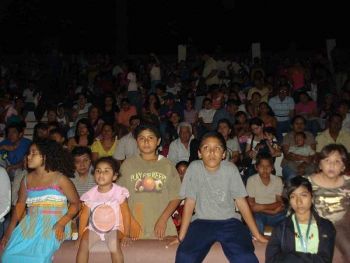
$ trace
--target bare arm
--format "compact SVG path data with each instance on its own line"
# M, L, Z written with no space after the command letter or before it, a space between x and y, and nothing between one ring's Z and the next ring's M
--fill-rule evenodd
M155 225L154 230L155 236L160 239L164 238L167 222L170 217L176 209L180 203L181 201L180 199L176 199L170 201L167 206L164 210L160 217L158 219Z
M128 205L127 198L120 206L121 211L123 220L124 232L125 233L123 233L125 237L129 237L130 236L130 232L131 216L130 210Z
M255 198L248 197L248 202L249 206L253 213L254 212L260 212L273 215L274 214L276 214L276 209L281 206L281 202L277 201L273 203L269 204L260 204L255 202Z
M25 212L26 206L26 201L27 197L25 184L24 182L25 178L23 178L21 184L18 194L18 199L14 209L12 210L11 219L10 223L1 241L1 246L4 248L6 246L7 242L11 236L12 233L17 224L22 218Z
M79 223L79 238L81 238L85 229L88 224L90 214L90 210L89 207L83 204L82 210L80 214Z

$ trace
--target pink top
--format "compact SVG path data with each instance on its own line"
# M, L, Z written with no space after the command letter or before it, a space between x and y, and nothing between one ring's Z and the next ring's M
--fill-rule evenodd
M90 209L92 211L98 206L102 204L110 205L113 209L115 214L115 218L116 218L114 226L112 230L118 230L122 231L122 224L120 206L124 201L125 199L129 197L129 191L125 188L113 183L112 189L106 193L102 193L98 191L98 184L85 193L80 198ZM88 229L95 232L100 236L101 240L104 240L104 234L97 233L91 223L90 221L89 224Z
M294 69L291 74L291 78L293 86L293 90L297 90L305 86L305 78L304 73L303 71L298 69Z
M305 104L300 102L299 103L295 105L295 108L296 114L309 114L313 112L313 111L317 109L317 106L315 101L309 101Z

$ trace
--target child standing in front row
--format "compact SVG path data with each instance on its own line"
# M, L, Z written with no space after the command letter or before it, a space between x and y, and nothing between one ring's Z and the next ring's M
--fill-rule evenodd
M349 223L350 211L350 176L348 175L349 167L349 156L345 147L340 144L329 144L322 149L318 156L319 160L318 167L319 171L308 177L313 189L314 202L316 209L321 216L331 221L335 226L337 231L336 242L337 247L343 255L344 262L350 262L350 227Z
M69 223L79 210L80 206L79 197L72 182L66 176L72 177L74 173L73 161L71 155L63 149L61 145L53 141L45 140L34 142L30 147L27 162L28 168L32 170L29 174L25 176L21 182L17 204L13 211L10 224L1 242L2 247L6 246L5 250L2 256L2 262L10 263L14 262L39 263L47 263L52 262L52 258L56 250L58 250L64 239L69 239L71 234Z
M277 263L282 262L286 263L317 262L331 263L332 261L335 242L335 230L333 224L328 220L319 216L314 209L312 199L313 195L311 183L305 178L297 176L293 178L288 182L287 189L287 195L291 209L291 215L286 218L281 224L274 228L270 239L266 249L266 263Z
M81 199L84 203L79 226L79 236L78 243L80 244L77 256L76 263L87 263L89 258L89 251L96 242L100 240L106 241L111 254L112 260L113 263L120 263L124 262L123 255L121 248L120 242L122 239L123 244L127 244L129 240L130 224L130 213L127 201L129 194L128 190L112 182L118 178L119 164L111 157L103 157L98 159L95 165L94 177L97 185L81 196ZM106 207L113 211L110 220L103 220L102 224L108 224L110 229L106 229L105 226L103 231L96 226L93 218L104 217L107 213L102 215L94 214L97 208L102 206ZM114 224L109 221L113 220Z
M202 262L213 244L217 241L221 243L224 253L230 262L258 262L254 252L254 247L252 243L252 237L249 231L240 220L240 216L235 211L235 202L253 235L258 241L267 242L267 240L259 233L246 199L247 194L239 173L235 165L229 162L224 161L226 152L226 145L225 140L222 135L215 132L211 132L206 134L202 137L198 153L199 156L202 160L193 161L188 168L180 192L180 196L185 198L185 203L181 227L178 239L180 243L176 256L176 262L181 263L192 262ZM194 208L197 212L193 215Z

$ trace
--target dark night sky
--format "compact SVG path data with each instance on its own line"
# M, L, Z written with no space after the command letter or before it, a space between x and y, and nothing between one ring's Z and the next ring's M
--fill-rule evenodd
M195 45L207 48L212 48L218 44L222 46L224 51L248 51L251 42L261 41L263 49L279 50L286 49L291 41L295 41L298 49L322 48L324 44L324 39L328 37L336 38L338 46L347 47L349 43L345 41L346 23L345 7L332 5L328 2L318 2L315 7L305 5L308 1L228 0L209 0L205 1L177 0L149 1L127 0L129 21L128 26L129 53L141 53L153 51L160 53L175 53L177 44L192 39ZM60 49L68 51L75 51L82 49L89 51L114 51L115 42L116 14L116 6L114 0L52 0L48 1L38 0L13 0L3 14L0 26L1 34L0 46L6 51L16 52L24 49L40 51L52 41L58 41Z

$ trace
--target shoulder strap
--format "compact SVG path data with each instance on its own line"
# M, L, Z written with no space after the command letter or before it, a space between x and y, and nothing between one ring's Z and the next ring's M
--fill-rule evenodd
M253 148L253 144L255 136L254 133L251 140L250 150L254 149Z

